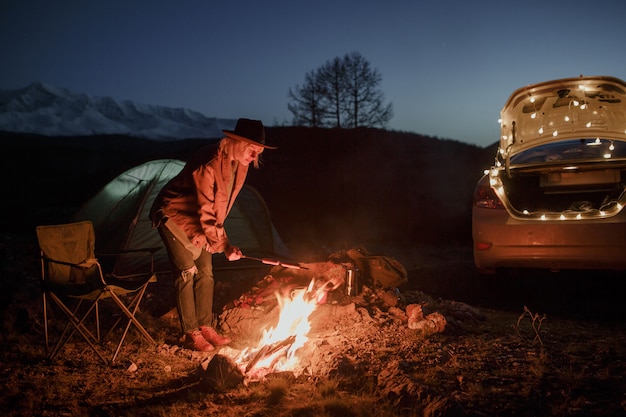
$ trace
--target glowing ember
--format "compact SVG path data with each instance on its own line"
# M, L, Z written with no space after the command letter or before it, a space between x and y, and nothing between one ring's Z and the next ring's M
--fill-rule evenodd
M241 367L245 374L254 374L293 370L297 367L299 362L295 352L308 342L308 334L311 328L309 318L318 305L325 300L328 289L323 286L315 289L315 280L312 280L307 288L294 289L290 294L284 294L276 293L280 313L277 325L269 330L264 330L261 340L256 348L246 348L234 361Z

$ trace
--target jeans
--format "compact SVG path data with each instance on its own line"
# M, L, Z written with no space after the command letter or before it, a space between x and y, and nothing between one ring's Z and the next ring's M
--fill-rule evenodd
M164 223L157 228L165 246L176 277L174 282L176 293L177 306L181 327L184 334L196 330L201 326L211 326L213 320L212 307L213 309L214 279L212 265L212 254L202 249L199 256L195 260L192 252L184 246L190 242L181 242L172 232ZM197 268L197 272L193 271Z

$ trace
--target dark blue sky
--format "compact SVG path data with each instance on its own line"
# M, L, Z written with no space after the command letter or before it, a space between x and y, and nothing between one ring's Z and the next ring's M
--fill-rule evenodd
M485 146L499 140L498 114L512 91L526 84L579 75L612 75L626 80L626 0L567 1L449 0L302 1L120 0L5 0L0 3L0 89L17 89L37 80L77 92L149 104L190 108L211 117L230 118L249 117L263 120L266 125L289 124L292 115L288 110L287 89L303 82L305 74L332 59L356 50L380 72L386 101L393 103L394 116L388 128L458 140Z

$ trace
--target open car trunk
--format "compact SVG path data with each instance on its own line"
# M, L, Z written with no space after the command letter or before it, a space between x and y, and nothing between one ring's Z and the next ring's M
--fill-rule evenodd
M626 189L626 167L571 170L568 166L548 168L544 166L542 168L518 170L511 170L509 175L502 175L501 179L510 205L515 210L521 212L583 212L600 211L618 202Z
M583 212L592 217L596 210L602 217L616 214L626 202L624 196L626 177L626 83L616 78L599 76L581 77L544 82L520 88L513 93L501 111L501 133L497 164L492 172L492 185L500 189L500 195L512 216L525 216L532 214L549 217L548 213ZM607 207L618 208L608 213L599 213Z

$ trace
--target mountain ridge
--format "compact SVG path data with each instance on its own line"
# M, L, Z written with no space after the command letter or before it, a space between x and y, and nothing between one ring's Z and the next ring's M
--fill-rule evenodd
M110 97L96 97L81 93L77 93L42 82L34 82L23 88L12 90L0 90L0 130L5 132L36 134L51 136L122 135L158 140L197 138L217 138L222 136L222 130L234 128L237 119L225 119L206 116L190 109L136 103L130 100L117 100Z

